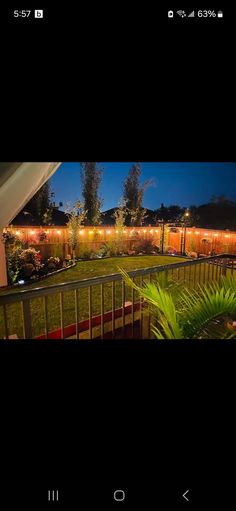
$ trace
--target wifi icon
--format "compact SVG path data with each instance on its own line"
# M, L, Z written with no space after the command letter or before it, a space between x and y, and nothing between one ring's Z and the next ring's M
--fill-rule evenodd
M177 13L179 16L183 18L186 17L186 14L184 10L178 10Z

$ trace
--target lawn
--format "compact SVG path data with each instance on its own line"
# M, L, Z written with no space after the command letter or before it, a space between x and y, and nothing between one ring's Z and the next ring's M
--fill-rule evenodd
M74 267L43 280L26 286L22 286L21 289L30 289L48 286L55 284L117 273L120 266L127 271L159 265L183 262L183 258L168 256L144 256L135 257L125 257L101 259L102 260L80 261ZM33 337L45 333L44 307L42 298L37 298L31 301L31 306ZM23 338L22 315L20 303L18 303L7 306L7 314L9 329L9 335L16 333L19 338ZM49 332L60 327L60 309L59 294L48 296L48 310ZM69 291L64 294L64 322L66 326L75 322L75 309L74 292ZM88 289L81 289L79 293L79 306L78 313L80 321L88 318ZM100 286L93 286L92 293L92 305L93 315L100 314ZM111 295L112 287L111 283L104 284L104 312L111 310ZM121 283L117 282L115 288L115 307L120 308L122 303L121 292ZM0 339L5 336L3 320L3 311L0 309ZM0 294L13 293L18 292L20 288L16 288L9 290L1 290ZM131 297L131 290L127 288L126 293L125 300L129 301Z

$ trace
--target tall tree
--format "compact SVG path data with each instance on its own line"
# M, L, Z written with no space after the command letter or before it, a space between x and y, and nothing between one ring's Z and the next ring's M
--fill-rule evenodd
M69 202L66 207L66 214L68 217L68 221L67 225L68 229L68 240L72 250L73 262L75 262L75 253L76 247L79 242L79 230L80 226L84 223L86 217L86 213L87 213L84 209L84 204L79 200L77 200L72 209Z
M81 162L81 176L83 188L82 192L84 200L84 208L87 212L86 223L85 225L99 225L101 222L101 211L102 201L98 194L99 187L101 182L102 174L102 169L99 167L97 162Z
M123 200L125 201L128 212L126 220L127 225L138 226L142 224L146 215L146 210L142 206L144 193L146 189L151 183L150 181L145 181L141 187L139 181L141 173L141 163L137 163L132 165L128 175L124 183Z
M125 202L122 198L119 203L118 207L114 213L113 216L114 220L115 218L115 224L117 230L118 228L118 231L122 231L125 225L125 222L127 214L126 201Z
M25 206L23 210L28 212L32 214L35 219L42 224L46 224L50 225L52 218L52 212L53 206L52 199L54 196L54 194L51 190L51 186L49 181L47 181L30 200Z

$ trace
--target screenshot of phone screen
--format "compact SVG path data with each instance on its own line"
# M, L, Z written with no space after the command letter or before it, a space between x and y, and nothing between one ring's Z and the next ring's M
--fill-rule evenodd
M73 509L114 508L173 509L181 507L212 508L218 504L226 510L234 504L236 487L235 462L236 258L236 184L234 59L235 9L217 5L86 4L45 6L18 4L1 7L1 156L0 171L0 331L1 421L0 492L3 510L19 506L25 509Z

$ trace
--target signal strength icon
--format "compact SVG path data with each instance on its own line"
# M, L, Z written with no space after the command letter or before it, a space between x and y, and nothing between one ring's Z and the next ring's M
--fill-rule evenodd
M177 11L176 11L179 16L183 18L186 17L186 14L184 10L179 10Z
M195 12L193 11L187 16L190 17L195 17Z

